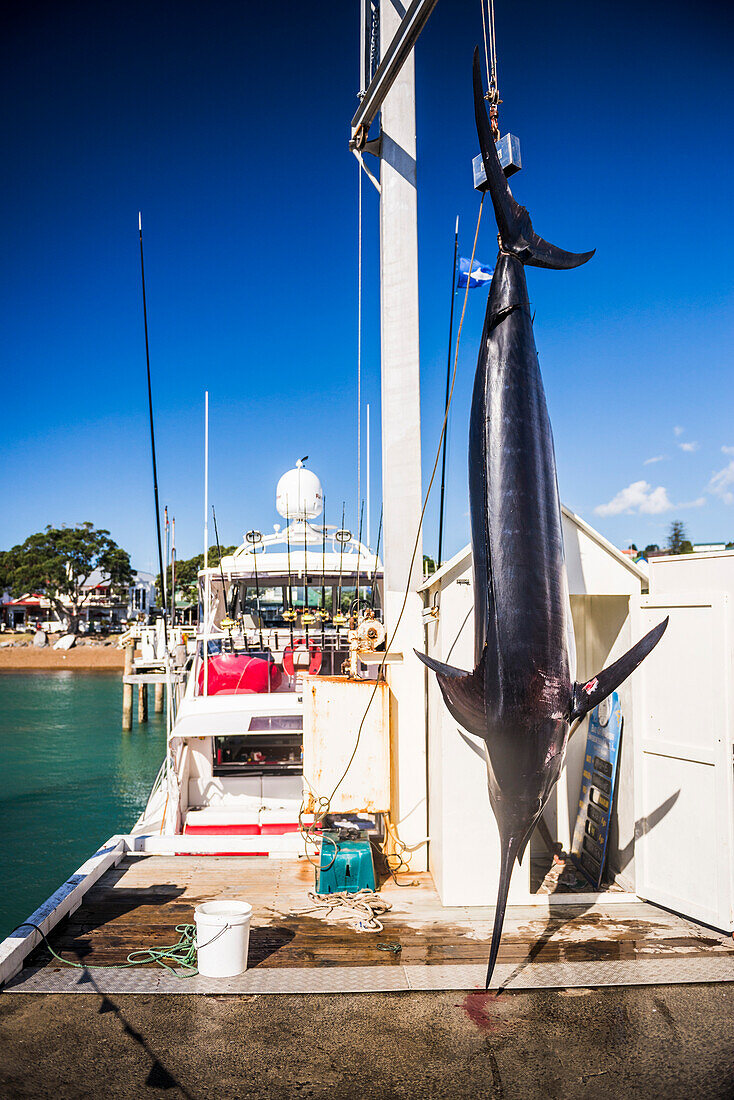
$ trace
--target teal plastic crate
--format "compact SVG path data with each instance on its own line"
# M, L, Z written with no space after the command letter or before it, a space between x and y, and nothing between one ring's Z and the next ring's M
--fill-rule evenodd
M326 831L323 835L320 864L316 877L316 890L319 895L340 892L354 892L364 889L376 890L376 883L373 856L369 839L362 833L358 838L346 839L339 839L339 833Z

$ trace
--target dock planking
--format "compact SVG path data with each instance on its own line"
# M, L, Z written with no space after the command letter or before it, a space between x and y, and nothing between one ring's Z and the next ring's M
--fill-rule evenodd
M393 907L381 918L384 928L380 934L356 932L344 918L315 908L307 893L314 888L314 869L305 861L275 860L258 857L128 855L87 893L80 908L56 928L49 938L55 950L67 960L93 966L121 966L130 952L147 948L159 949L177 942L176 926L193 923L194 906L211 899L240 898L253 904L249 967L300 968L466 964L484 964L494 915L491 908L443 907L429 873L411 874L418 886L398 886L392 879L385 882L380 893ZM499 961L509 964L603 961L721 954L732 955L726 938L645 903L618 904L605 910L602 905L574 906L561 911L541 912L528 906L509 909ZM58 964L41 945L27 961L27 965ZM399 943L400 953L381 949Z

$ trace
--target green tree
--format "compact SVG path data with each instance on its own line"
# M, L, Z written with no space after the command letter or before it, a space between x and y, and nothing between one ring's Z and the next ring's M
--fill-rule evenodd
M643 554L646 558L648 554L660 552L660 548L658 544L648 544L643 551Z
M692 544L688 539L683 522L679 520L671 522L667 545L669 552L674 555L684 554L692 552Z
M0 588L7 588L15 597L30 592L39 592L46 596L60 617L68 616L70 632L77 633L81 609L92 599L92 591L84 591L84 585L95 570L99 570L110 585L112 593L121 596L133 577L128 553L120 548L111 538L109 531L95 528L92 523L86 522L72 527L46 527L45 531L31 535L25 541L0 555Z
M175 566L176 589L181 592L190 600L194 601L197 597L197 580L199 571L204 568L204 556L203 552L189 559L177 560ZM216 567L220 560L218 547L215 545L209 548L208 563L210 567ZM234 545L222 547L222 558L233 554L238 547ZM171 565L167 567L166 573L168 593L171 591L172 573ZM161 592L161 575L157 574L155 583L158 591Z

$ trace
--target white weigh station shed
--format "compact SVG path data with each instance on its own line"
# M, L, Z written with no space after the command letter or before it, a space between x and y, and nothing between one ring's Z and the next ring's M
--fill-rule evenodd
M563 506L563 529L580 683L614 661L667 614L671 624L656 650L618 690L624 719L615 808L608 848L608 864L623 889L725 930L734 927L732 911L732 646L734 634L734 553L657 559L649 575L576 515ZM499 871L499 837L488 799L485 767L476 752L482 744L461 731L445 707L434 674L427 674L428 809L431 870L444 905L494 905ZM427 653L458 668L472 669L474 637L471 547L465 548L422 584ZM566 767L544 816L552 834L568 849L577 809L587 730L585 721L569 742ZM530 859L514 869L509 903L530 903L542 899L530 893ZM535 833L530 854L542 843Z

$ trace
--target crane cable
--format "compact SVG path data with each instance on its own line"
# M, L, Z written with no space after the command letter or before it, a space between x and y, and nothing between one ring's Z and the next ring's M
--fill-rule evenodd
M486 71L488 89L485 97L490 106L489 113L493 136L495 141L499 140L498 107L502 100L500 99L497 78L496 24L495 23L494 0L480 0L482 19Z
M329 796L313 796L315 805L313 823L304 824L303 816L306 811L304 798L299 811L299 831L305 843L318 843L315 831L321 819L330 812L331 802L350 769L357 753L364 725L384 671L387 655L396 636L406 607L410 589L410 582L416 558L424 517L440 459L443 440L446 431L456 378L460 343L468 298L469 280L467 284L457 335L450 389L430 479L425 495L417 527L402 604L393 630L385 645L384 655L378 667L374 685L360 722L352 752L344 770ZM481 221L485 193L483 191L480 201L469 269L473 266ZM319 868L326 871L336 860L336 846L330 865ZM318 867L311 858L306 847L306 856L313 866ZM408 864L401 860L406 869Z

